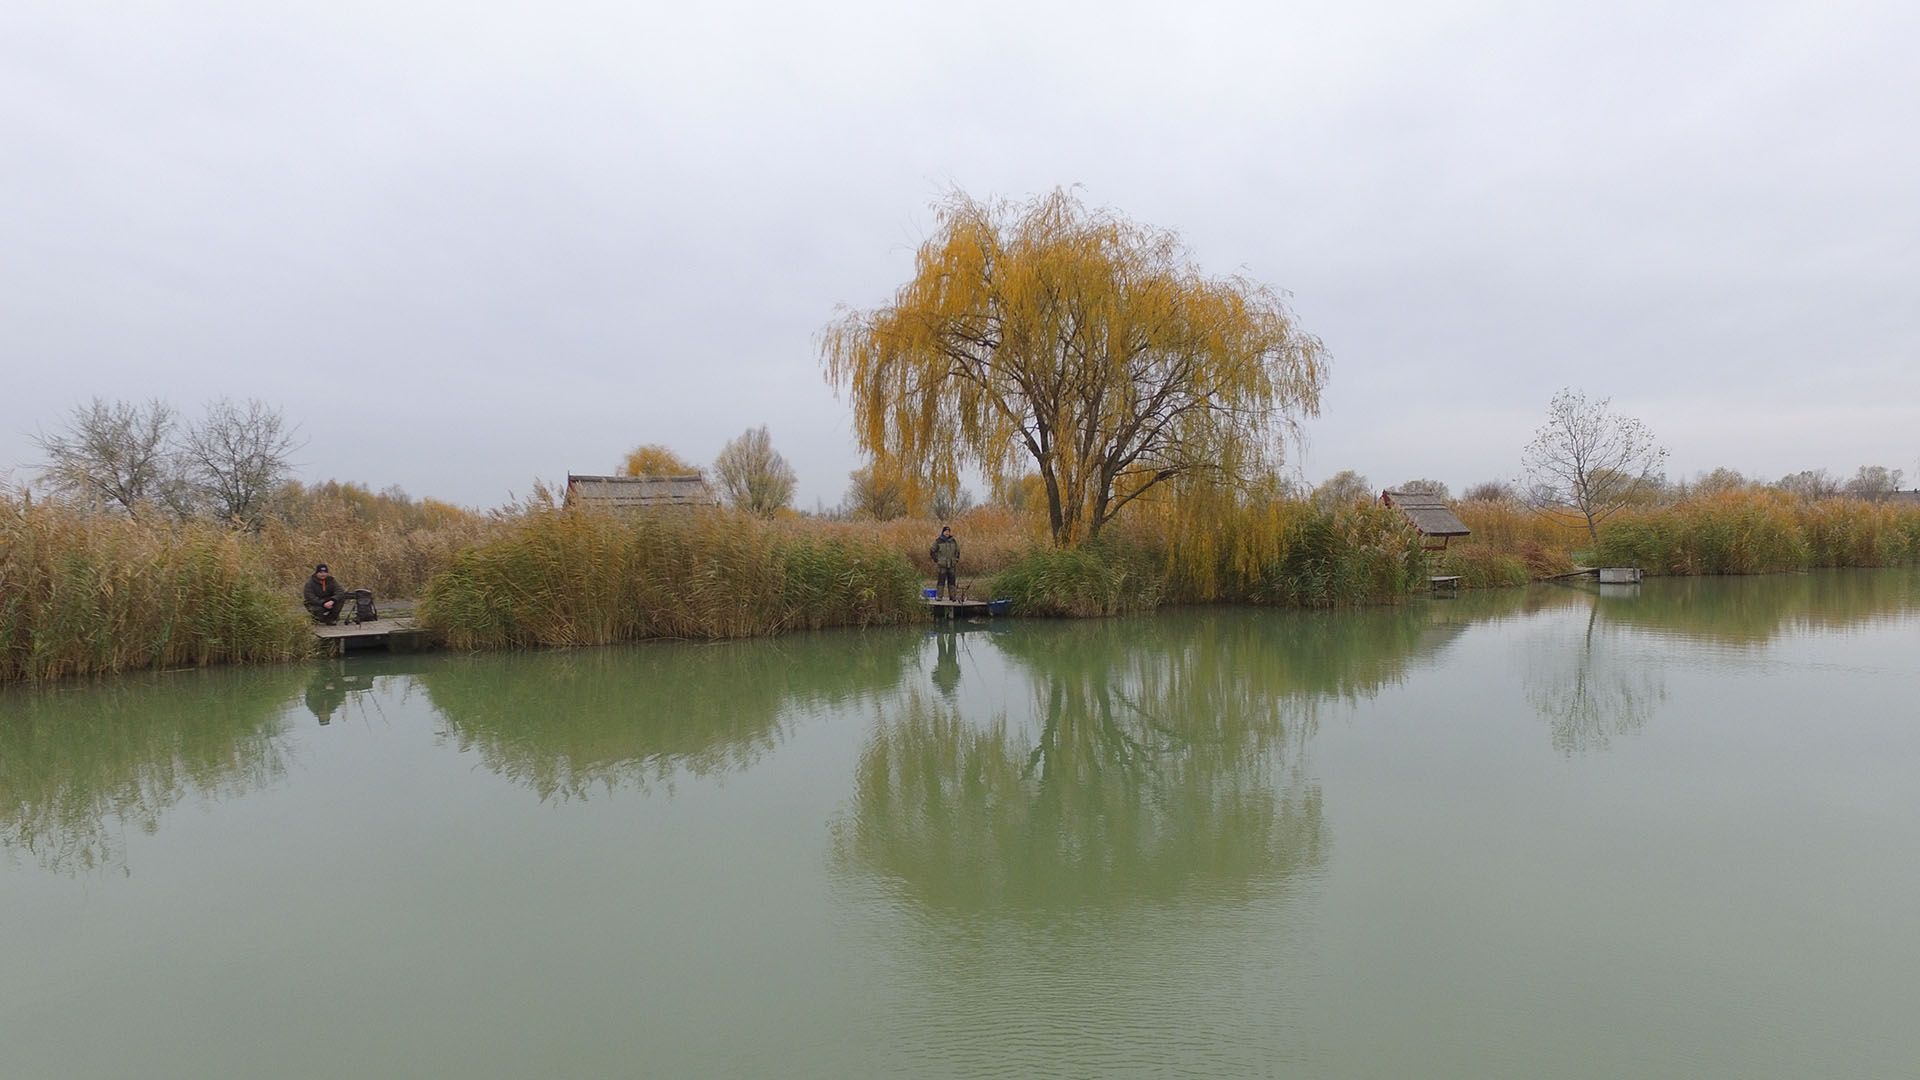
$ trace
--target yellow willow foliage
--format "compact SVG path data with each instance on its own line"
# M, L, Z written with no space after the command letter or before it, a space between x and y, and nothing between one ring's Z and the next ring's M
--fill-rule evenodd
M1279 481L1271 478L1243 487L1202 486L1190 491L1176 484L1143 500L1141 523L1150 525L1166 554L1167 566L1181 595L1211 601L1242 592L1248 582L1259 579L1270 567L1285 563L1304 518L1310 516L1310 506L1299 499L1287 497Z
M1198 493L1272 473L1301 416L1317 414L1327 364L1320 341L1299 330L1278 293L1252 281L1203 275L1173 233L1132 222L1111 210L1086 208L1068 191L1058 190L1025 203L981 202L957 193L939 208L939 229L917 252L915 274L883 308L850 313L828 328L821 344L827 378L851 398L860 445L874 457L902 463L936 486L958 482L962 468L979 467L1000 484L1037 471L1055 544L1072 545L1093 536L1134 500L1176 479L1181 492Z
M627 454L621 466L621 475L633 477L664 476L685 476L701 472L699 468L683 460L668 447L658 444L650 444L637 447Z

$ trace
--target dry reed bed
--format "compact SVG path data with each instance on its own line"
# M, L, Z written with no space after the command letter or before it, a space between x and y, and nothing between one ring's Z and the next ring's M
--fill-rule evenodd
M928 551L943 525L951 525L961 546L960 576L964 579L986 578L998 573L1047 542L1045 520L1035 515L1026 515L1001 507L977 507L947 522L928 518L902 518L884 522L870 520L841 522L794 518L791 524L819 536L880 545L897 553L930 578L933 570Z
M149 522L9 499L0 499L0 681L37 681L139 669L282 660L301 654L311 643L291 598L274 585L255 544L223 527L200 522Z
M1600 561L1613 565L1635 565L1657 574L1688 575L1749 574L1816 568L1901 566L1920 563L1920 507L1839 498L1808 503L1776 491L1729 492L1658 508L1623 512L1603 525L1595 554Z
M655 638L703 639L747 637L800 629L897 623L919 613L917 576L905 558L877 543L721 510L620 517L602 514L539 509L503 526L494 538L457 554L450 568L434 577L424 593L421 617L458 649L597 644Z
M317 563L327 563L333 575L350 588L370 588L379 597L418 597L434 575L451 566L458 551L482 543L497 534L508 519L502 515L477 513L429 499L418 502L371 494L352 485L328 484L302 493L280 516L266 523L256 538L278 587L294 597Z

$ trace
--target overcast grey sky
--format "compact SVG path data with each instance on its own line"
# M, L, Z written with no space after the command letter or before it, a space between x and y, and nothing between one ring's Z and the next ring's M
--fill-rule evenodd
M541 477L610 470L630 445L659 441L703 463L742 428L765 422L800 474L801 505L837 501L856 463L846 409L820 377L815 336L840 305L875 306L904 279L943 190L1022 196L1059 185L1183 234L1204 266L1281 286L1334 357L1331 388L1298 467L1311 480L1351 466L1381 483L1428 475L1456 485L1508 475L1557 387L1576 385L1651 423L1679 476L1724 463L1757 474L1880 463L1920 474L1920 453L1920 5L1909 2L1759 4L1090 4L156 3L12 0L0 7L0 353L7 389L0 462L23 480L36 455L26 436L91 395L197 402L220 394L278 402L303 429L302 471L492 506Z

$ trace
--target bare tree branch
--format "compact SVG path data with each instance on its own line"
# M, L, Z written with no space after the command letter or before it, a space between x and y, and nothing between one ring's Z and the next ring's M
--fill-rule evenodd
M1597 539L1597 525L1659 483L1659 470L1668 455L1642 421L1613 412L1608 398L1590 402L1583 393L1564 388L1552 399L1547 420L1523 453L1525 493L1529 503L1544 512L1570 508L1582 517L1592 539Z

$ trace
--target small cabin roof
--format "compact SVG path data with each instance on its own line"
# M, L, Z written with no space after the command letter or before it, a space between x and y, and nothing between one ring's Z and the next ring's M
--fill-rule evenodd
M1470 530L1439 497L1425 492L1388 490L1382 493L1382 504L1400 511L1423 536L1470 536Z
M630 477L568 474L565 498L567 505L579 504L600 509L621 510L639 510L678 506L696 507L717 505L719 500L703 476L697 474L670 476Z

